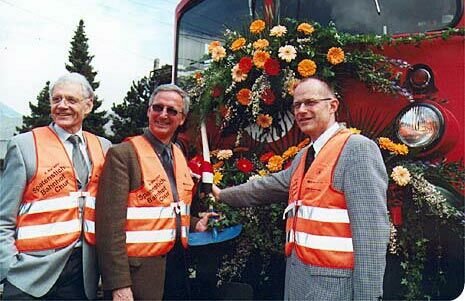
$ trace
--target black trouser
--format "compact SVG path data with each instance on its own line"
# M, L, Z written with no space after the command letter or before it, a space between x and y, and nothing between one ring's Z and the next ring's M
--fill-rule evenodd
M187 251L178 239L172 250L167 254L166 267L165 279L164 292L163 300L190 300L190 291L188 273L188 262Z
M82 248L75 248L72 253L58 279L49 291L43 297L36 298L22 291L7 281L5 280L3 296L3 300L87 300L84 289L83 279L82 258Z

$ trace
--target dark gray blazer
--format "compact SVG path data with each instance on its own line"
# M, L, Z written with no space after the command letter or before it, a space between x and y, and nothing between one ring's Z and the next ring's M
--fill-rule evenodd
M389 239L389 222L387 213L386 196L388 179L384 163L378 146L371 140L361 135L352 135L345 146L335 169L333 180L334 187L344 192L347 203L349 217L352 231L355 262L354 270L326 268L308 265L300 261L294 252L287 260L285 291L285 300L375 300L382 295L383 278L386 261L386 252ZM291 177L302 157L303 149L296 156L290 168L286 170L234 187L222 190L220 200L233 206L240 207L261 205L276 202L288 202L288 189Z
M0 180L0 281L7 280L26 293L35 297L41 297L49 291L58 278L72 252L74 244L62 249L19 253L15 246L16 228L16 220L23 193L27 184L36 171L36 154L32 131L13 137L9 143L5 160L5 169ZM83 242L83 259L84 283L86 294L89 299L95 299L99 277L95 253L95 248ZM106 138L98 137L105 152L112 145Z

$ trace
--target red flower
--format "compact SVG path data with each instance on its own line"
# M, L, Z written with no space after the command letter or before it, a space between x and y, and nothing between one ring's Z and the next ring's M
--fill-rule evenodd
M203 162L203 158L201 155L197 155L191 159L188 163L188 167L190 168L192 172L198 175L201 175L202 173L201 166Z
M223 88L219 85L216 85L211 92L211 96L214 98L221 96L222 92L223 92Z
M251 58L249 57L242 57L239 62L239 66L240 70L244 72L244 73L248 73L252 68L253 66L253 62Z
M268 89L265 89L261 96L261 97L266 105L272 105L274 102L276 98L275 94L274 94L272 89L270 88L266 88Z
M240 159L239 158L236 164L236 168L237 166L238 170L244 173L248 173L252 171L254 167L253 163L247 159L243 158Z
M280 71L280 65L278 60L272 58L268 58L270 59L267 59L264 65L265 72L269 75L272 76L278 75Z
M273 152L268 152L263 154L262 154L259 159L262 163L267 163L270 158L276 154Z

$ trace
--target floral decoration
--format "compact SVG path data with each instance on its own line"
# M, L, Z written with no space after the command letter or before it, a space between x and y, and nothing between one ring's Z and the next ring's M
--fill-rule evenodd
M259 19L251 22L247 32L241 32L226 30L223 42L213 41L208 45L209 56L212 61L207 70L195 74L196 84L189 90L193 100L194 113L199 114L201 119L211 112L215 112L217 108L224 107L226 113L221 120L220 128L235 131L241 131L248 126L256 125L265 132L278 127L281 115L291 109L293 89L300 79L316 75L335 85L340 76L353 76L364 82L374 90L392 93L399 92L397 80L399 66L405 66L376 53L369 47L354 47L358 45L368 46L380 44L381 38L347 34L339 32L331 22L326 28L315 22L299 22L289 19L273 27ZM211 93L214 90L222 93ZM264 116L268 116L265 123Z

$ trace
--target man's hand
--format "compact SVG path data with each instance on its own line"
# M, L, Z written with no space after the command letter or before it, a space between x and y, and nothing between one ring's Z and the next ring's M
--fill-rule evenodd
M221 189L219 187L214 184L212 186L212 193L215 198L217 201L220 200L219 198L221 191Z
M132 291L130 287L125 287L127 288L122 288L113 290L112 293L113 301L133 301L134 299Z
M203 232L207 230L208 228L208 222L209 218L214 216L218 216L218 214L214 212L205 212L202 217L197 223L195 227L195 231L198 232Z

